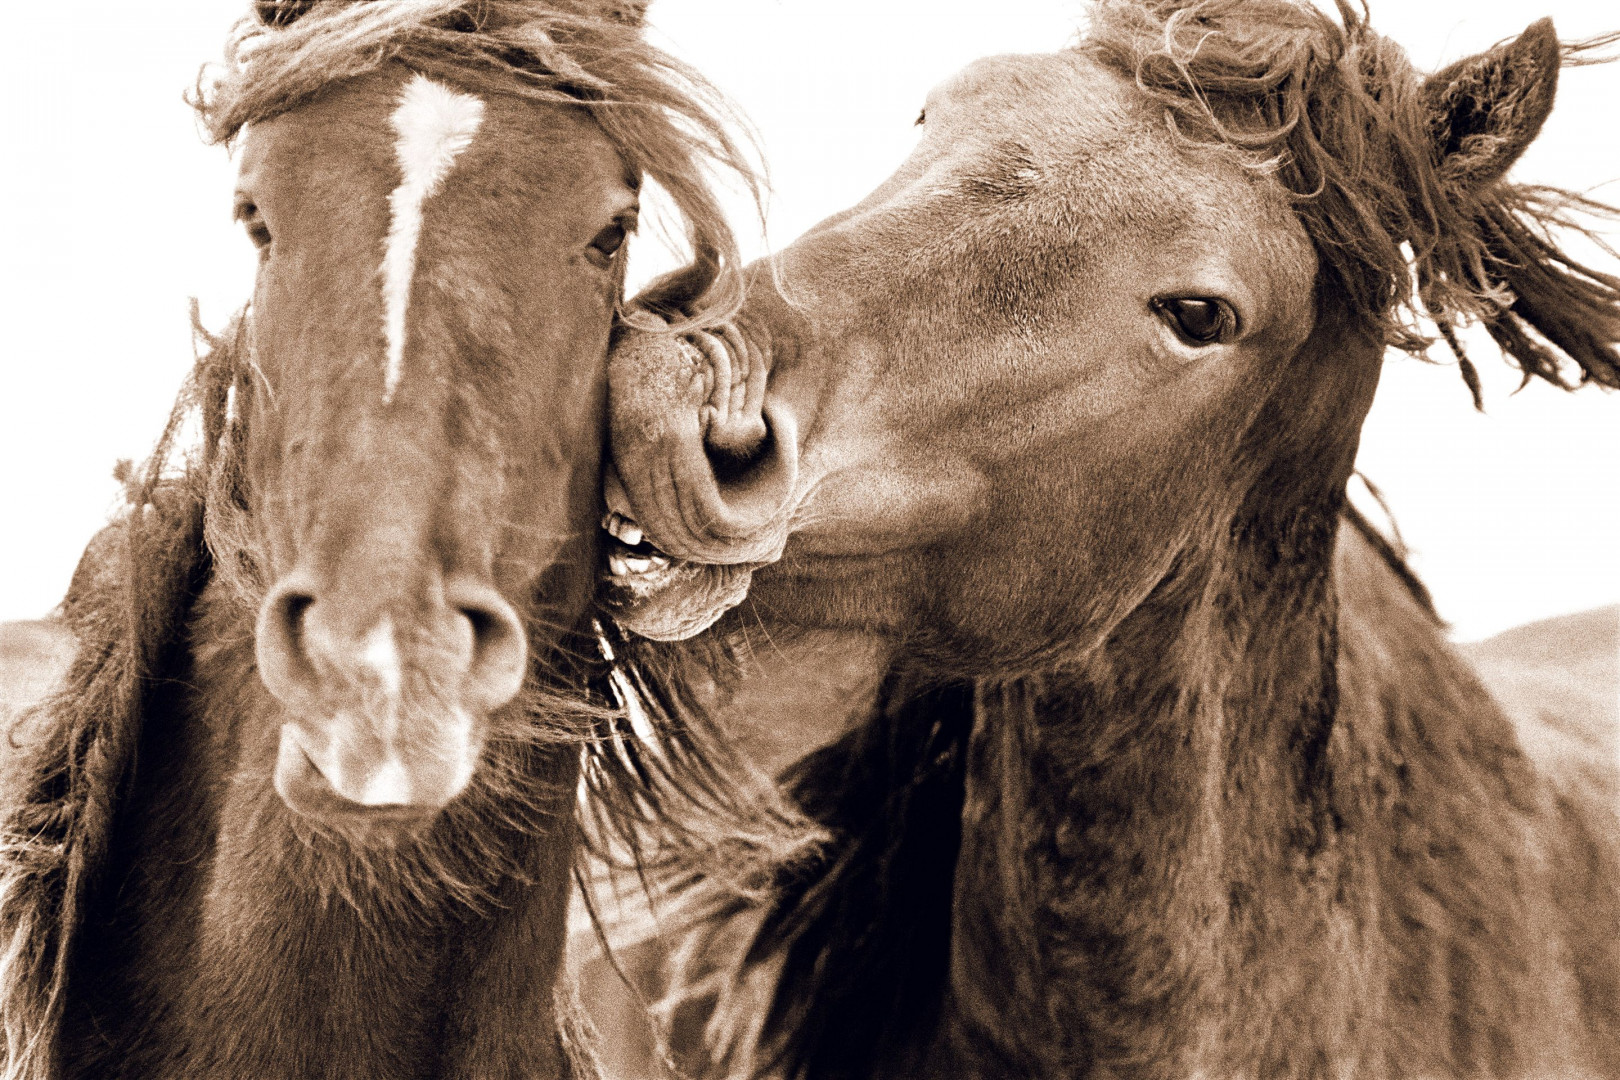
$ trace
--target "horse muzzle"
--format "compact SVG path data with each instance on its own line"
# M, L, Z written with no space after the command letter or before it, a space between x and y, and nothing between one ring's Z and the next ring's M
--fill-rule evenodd
M311 817L431 817L466 789L474 776L488 729L488 716L519 694L527 669L526 637L519 617L494 589L464 580L412 593L413 603L378 604L370 591L316 590L309 575L293 574L274 587L261 610L255 643L260 675L267 689L286 707L274 773L275 789L291 809Z
M432 817L466 788L474 775L483 740L469 716L442 726L446 729L431 752L408 755L346 737L348 730L365 730L371 726L347 716L327 728L327 739L303 724L289 722L282 727L274 773L274 787L289 809L315 820L354 819L414 822Z
M710 333L696 332L681 336L629 330L614 347L609 367L612 462L605 493L610 514L604 526L610 534L605 600L617 621L636 634L659 640L677 640L699 633L745 597L753 569L778 560L786 542L800 482L798 429L792 410L766 396L767 365L733 329Z

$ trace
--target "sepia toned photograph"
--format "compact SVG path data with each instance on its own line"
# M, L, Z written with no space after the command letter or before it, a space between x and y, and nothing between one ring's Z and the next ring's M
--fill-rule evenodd
M91 0L14 12L0 181L0 507L0 1080L1620 1080L1620 6L1600 0L378 0Z

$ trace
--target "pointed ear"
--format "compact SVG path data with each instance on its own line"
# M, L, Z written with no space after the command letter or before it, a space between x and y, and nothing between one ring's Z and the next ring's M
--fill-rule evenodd
M1501 178L1536 137L1553 106L1562 51L1550 18L1535 22L1517 38L1438 71L1424 82L1422 91L1442 178L1460 190L1478 189Z

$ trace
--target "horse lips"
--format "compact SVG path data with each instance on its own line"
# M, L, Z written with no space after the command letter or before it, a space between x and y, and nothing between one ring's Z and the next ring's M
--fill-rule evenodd
M616 345L610 369L610 393L619 396L614 405L614 444L617 451L633 441L642 454L626 455L638 464L651 444L668 448L678 443L733 462L746 461L766 445L769 432L762 408L767 369L733 330L694 332L680 336L632 331ZM606 608L625 629L652 640L683 640L704 631L746 597L754 569L775 560L786 531L772 528L787 499L766 496L767 512L754 521L741 514L732 524L737 530L719 541L731 559L715 550L685 551L677 558L654 544L615 469L610 466L605 483L607 551L603 598ZM662 537L666 545L688 544L696 537ZM781 478L791 490L792 460ZM630 378L613 379L613 372L636 373ZM719 496L718 477L706 476Z

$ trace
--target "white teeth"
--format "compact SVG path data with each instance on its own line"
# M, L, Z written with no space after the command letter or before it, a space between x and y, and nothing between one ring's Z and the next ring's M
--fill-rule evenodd
M641 543L644 534L638 525L633 521L615 512L610 514L604 519L603 526L610 534L614 536L627 546L635 546Z
M661 569L669 565L669 560L666 556L654 554L645 556L624 554L616 552L608 556L609 567L615 577L631 577L646 574L656 569Z

